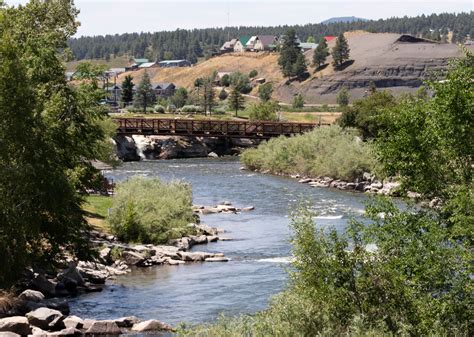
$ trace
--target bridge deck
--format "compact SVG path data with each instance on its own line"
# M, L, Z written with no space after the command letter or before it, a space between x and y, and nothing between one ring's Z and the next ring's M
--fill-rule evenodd
M248 138L269 138L283 135L287 136L304 133L321 125L317 123L270 122L260 121L234 121L212 120L176 119L144 118L115 118L114 120L118 125L117 133L124 135L130 134L151 135L174 135L204 137L225 137Z

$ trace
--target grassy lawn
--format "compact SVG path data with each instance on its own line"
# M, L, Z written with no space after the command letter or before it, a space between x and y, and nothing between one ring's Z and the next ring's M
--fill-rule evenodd
M86 213L86 218L90 225L91 225L96 229L105 232L111 232L107 221L108 209L112 207L112 203L113 201L112 197L93 195L86 197L86 201L83 205L83 208Z

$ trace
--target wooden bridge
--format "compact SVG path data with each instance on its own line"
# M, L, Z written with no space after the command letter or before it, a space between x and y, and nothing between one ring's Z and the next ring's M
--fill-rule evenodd
M322 124L316 123L273 122L259 121L234 121L212 120L180 119L148 118L115 118L114 120L118 125L117 133L120 135L131 135L135 134L144 135L169 135L184 136L207 137L257 138L266 139L283 135L287 136L299 134L312 130Z

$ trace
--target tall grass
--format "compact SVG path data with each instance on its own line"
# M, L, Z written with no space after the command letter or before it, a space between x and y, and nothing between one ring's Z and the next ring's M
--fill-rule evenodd
M249 149L242 154L241 160L246 167L253 170L267 170L276 174L298 174L310 176L327 176L338 179L353 180L367 171L371 172L375 171L376 161L372 151L371 144L361 142L356 136L355 132L343 130L337 126L331 126L314 130L305 134L288 138L282 137L272 139L255 149Z
M164 243L172 239L181 237L190 233L191 229L186 225L195 220L192 208L192 192L189 185L180 181L164 182L157 178L150 179L138 177L134 177L129 180L118 185L116 189L116 195L113 199L113 204L109 219L110 226L119 239L129 242L151 243L155 244Z

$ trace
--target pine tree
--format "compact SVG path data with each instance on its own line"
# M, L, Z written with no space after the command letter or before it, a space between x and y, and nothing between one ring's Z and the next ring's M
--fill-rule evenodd
M150 78L146 70L136 92L134 101L136 106L143 108L143 112L146 113L148 107L154 104L156 100L156 96L150 81Z
M318 70L323 64L325 64L326 60L330 53L329 54L329 49L326 41L323 37L318 45L318 46L314 52L313 57L313 66L314 64Z
M333 60L333 64L336 69L340 69L344 63L348 60L349 60L350 55L350 51L347 40L345 38L343 33L341 33L338 37L336 41L336 43L332 51Z
M216 100L216 95L215 90L213 86L213 82L212 78L208 77L203 80L203 83L201 87L201 105L203 108L204 113L208 113L211 114L212 110L212 108L216 105L215 98Z
M133 82L133 78L131 75L127 75L122 83L122 87L121 100L126 104L130 104L133 100L133 89L135 85Z
M295 29L289 29L285 34L283 43L280 50L280 56L278 62L282 72L285 77L297 77L301 78L307 70L305 59L298 44Z
M229 106L232 110L236 111L235 112L236 117L238 114L238 110L239 110L243 109L244 105L244 98L238 89L239 88L234 87L231 92L229 98Z

